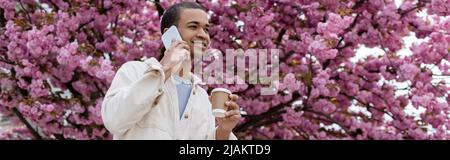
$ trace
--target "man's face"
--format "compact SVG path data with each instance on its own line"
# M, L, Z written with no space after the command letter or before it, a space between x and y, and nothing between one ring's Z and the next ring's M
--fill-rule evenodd
M193 52L194 54L194 43L197 42L197 43L201 42L202 44L202 52L206 51L210 43L209 28L209 21L206 12L200 9L182 9L180 15L178 22L178 26L177 27L180 33L183 40L187 42L190 48L192 54Z

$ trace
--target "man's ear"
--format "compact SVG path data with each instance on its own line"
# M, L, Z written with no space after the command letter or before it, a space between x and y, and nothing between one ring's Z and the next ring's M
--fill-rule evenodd
M168 29L169 28L164 28L163 33L165 33Z

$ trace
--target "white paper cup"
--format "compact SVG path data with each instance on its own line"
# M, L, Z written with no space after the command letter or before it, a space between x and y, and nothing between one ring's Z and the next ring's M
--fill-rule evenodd
M225 113L227 109L225 105L225 102L230 100L229 97L230 94L231 96L231 91L227 90L229 89L221 88L216 88L211 91L211 98L212 110L212 114L216 117L225 117Z

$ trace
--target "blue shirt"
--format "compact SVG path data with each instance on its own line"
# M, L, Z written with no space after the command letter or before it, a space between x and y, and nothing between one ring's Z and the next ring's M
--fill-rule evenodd
M181 119L189 99L192 88L192 84L190 81L182 79L182 78L176 75L173 75L175 82L176 85L178 98L179 112L180 119Z

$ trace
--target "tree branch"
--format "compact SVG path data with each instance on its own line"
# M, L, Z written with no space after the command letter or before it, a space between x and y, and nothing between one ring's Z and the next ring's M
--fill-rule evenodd
M333 47L339 49L341 49L345 48L345 47L350 45L348 44L347 44L343 47L342 48L338 48L343 41L344 40L344 36L349 32L356 26L359 16L360 18L361 13L358 13L349 27L348 26L340 36L341 37L337 44ZM323 64L322 67L323 71L324 70L330 65L331 61L331 59L326 60ZM359 4L355 4L356 7ZM363 0L361 3L362 4Z
M41 135L39 134L37 130L34 129L32 125L28 122L18 110L15 106L13 109L12 107L12 112L18 117L21 122L25 124L27 128L33 136L35 139L39 140L43 139Z
M328 115L325 114L321 112L319 112L312 110L308 109L304 109L303 111L308 112L321 116L325 117L325 118L333 123L334 123L340 126L345 132L346 133L349 135L350 135L351 131L349 131L348 127L344 125L339 122L338 122L334 119Z
M426 3L430 1L421 1L419 0L419 1L416 6L403 11L400 10L400 9L399 7L400 18L401 19L405 16L412 11L417 10L415 9L419 9L425 6L425 2Z
M281 44L282 38L285 34L287 30L286 28L283 28L278 35L275 41L275 42L277 45L278 46Z
M55 9L56 14L59 10L59 7L52 1L54 0L49 0L50 3Z
M88 24L94 21L96 19L93 18L91 19L87 22L80 24L76 31L79 32L80 32L81 29Z
M239 125L235 128L235 131L238 132L243 131L252 126L257 127L262 125L263 124L256 125L264 119L271 116L276 113L283 113L279 111L285 107L286 107L286 104L289 104L293 102L299 98L301 96L296 91L293 95L292 99L289 102L285 103L279 104L276 106L272 107L266 112L259 114L260 115L249 116L249 120Z
M23 9L30 24L32 23L32 22L31 18L27 9L26 10L24 6L23 5L23 4L21 0L19 0L19 4L22 9Z
M152 1L155 5L158 12L159 17L161 17L162 16L164 12L164 8L161 6L160 1L161 0L152 0L151 3Z
M8 64L12 65L16 65L16 63L7 59L6 59L2 57L0 57L0 61L5 63Z
M3 8L0 8L0 28L5 26L6 24L6 19L4 17L4 12Z

